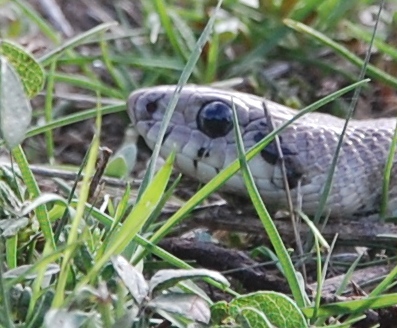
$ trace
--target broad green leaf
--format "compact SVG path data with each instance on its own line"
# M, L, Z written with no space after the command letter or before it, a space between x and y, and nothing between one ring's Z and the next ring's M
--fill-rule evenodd
M42 68L35 58L24 49L16 44L1 39L0 44L0 55L4 56L11 64L17 72L22 82L25 91L29 98L31 98L37 94L38 92L42 90L44 82L44 72Z
M221 322L225 320L229 315L229 306L227 302L225 301L221 301L216 303L211 306L211 322L214 324L221 324Z
M235 298L230 304L230 314L236 318L241 315L242 309L251 308L256 309L263 313L275 327L282 328L294 328L298 327L303 328L308 327L306 320L298 306L288 297L280 293L269 291L260 291ZM249 319L250 322L260 321L262 317L253 311L248 312L244 312L245 320Z

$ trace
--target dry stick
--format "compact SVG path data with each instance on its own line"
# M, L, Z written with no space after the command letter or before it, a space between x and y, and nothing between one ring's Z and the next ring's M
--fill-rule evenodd
M112 151L109 148L105 147L100 147L98 156L97 160L95 173L90 183L88 196L89 202L93 202L92 201L95 195L95 192L100 182L108 162L111 155L112 155Z

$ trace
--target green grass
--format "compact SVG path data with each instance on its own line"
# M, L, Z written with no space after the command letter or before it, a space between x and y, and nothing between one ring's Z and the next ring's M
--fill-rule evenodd
M115 12L116 23L105 23L65 41L27 1L3 0L0 5L16 13L14 27L21 37L34 27L50 41L51 49L43 56L32 56L5 43L0 48L1 66L12 74L9 63L20 77L20 86L32 99L40 90L45 93L43 108L36 108L26 138L38 147L38 136L44 134L44 161L51 166L58 161L54 130L91 118L95 120L95 132L88 152L80 167L70 168L83 177L82 182L71 187L56 179L57 186L66 190L63 194L46 193L30 168L32 161L26 154L31 151L26 145L13 147L10 154L16 171L0 167L0 214L3 221L0 248L4 266L0 271L0 327L30 327L53 326L57 320L64 320L74 326L90 327L111 326L157 327L165 319L174 327L187 327L191 322L212 320L212 326L227 322L238 325L292 327L345 327L363 318L366 310L394 306L397 295L389 292L397 273L395 268L365 298L322 305L319 292L313 301L302 286L304 277L298 270L299 259L282 239L257 192L247 162L273 139L286 125L272 132L245 154L239 140L239 158L201 188L164 222L157 223L161 211L172 197L178 182L170 183L173 154L155 174L155 166L163 135L178 98L178 92L170 103L152 159L139 190L127 186L120 197L111 197L105 201L89 197L91 178L96 169L103 116L117 113L125 116L125 101L131 91L142 87L163 84L209 84L217 82L232 84L235 79L245 79L254 93L272 95L279 101L302 104L303 109L294 119L336 100L346 102L340 97L360 88L365 93L377 82L396 90L396 78L347 49L347 43L337 37L342 25L345 38L355 38L368 45L372 36L359 22L356 14L369 6L372 1L259 1L256 9L237 0L178 2L160 0L139 2L139 24L131 24L122 8ZM252 201L273 248L278 267L291 291L291 295L260 291L243 295L219 273L199 269L156 246L166 237L176 232L177 225L188 218L193 210L241 168ZM298 64L307 69L318 69L322 78L337 77L343 80L337 91L318 100L312 89L308 93L285 91L305 88L295 71L275 82L263 77L264 70L280 61ZM56 86L67 85L77 98L82 95L92 103L92 108L70 114L60 114L56 107ZM313 224L308 224L314 235L312 255L316 262L315 276L320 291L333 255L324 253L324 248L331 251ZM325 49L358 68L347 72L316 55ZM222 291L232 299L231 303L214 302L195 279ZM395 57L397 49L375 35L374 43L382 56ZM121 160L134 158L135 153L121 153L120 178L128 175L132 169ZM8 101L9 82L3 75L0 79L0 97ZM19 102L13 102L17 109L28 113L25 96L19 94ZM14 32L11 27L1 32L3 40L11 40ZM15 140L1 129L4 148ZM106 80L96 73L94 62L106 72ZM81 55L81 45L95 50L88 56ZM0 120L7 118L3 99L0 108ZM339 318L347 314L347 319L327 324L330 317ZM164 268L156 270L153 261ZM359 264L357 259L349 273ZM357 72L366 67L366 74Z

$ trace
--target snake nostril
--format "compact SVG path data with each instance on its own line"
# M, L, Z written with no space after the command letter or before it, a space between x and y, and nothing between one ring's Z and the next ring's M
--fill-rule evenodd
M156 112L157 108L157 103L155 101L151 101L146 104L146 109L147 113L152 114L155 112Z
M225 136L226 134L230 132L233 126L232 110L231 110L230 106L223 102L219 101L214 101L204 105L201 109L197 117L197 123L198 127L201 131L207 135L212 138L217 138Z

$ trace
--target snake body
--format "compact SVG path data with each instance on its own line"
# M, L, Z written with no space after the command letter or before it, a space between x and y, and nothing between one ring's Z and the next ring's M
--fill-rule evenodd
M181 172L202 182L207 182L221 170L237 158L237 150L232 124L231 108L236 108L244 145L247 149L254 145L276 127L293 117L297 111L254 95L199 86L190 85L184 87L181 92L162 145L160 155L166 158L172 150L176 151L175 167ZM351 120L344 138L334 175L332 185L325 209L331 216L348 217L377 213L381 205L383 174L396 124L394 117L381 119ZM294 202L301 196L302 209L307 215L312 215L316 212L328 173L344 123L343 119L321 113L308 113L289 126L278 136L291 196ZM128 102L128 113L135 128L144 139L150 148L154 147L165 111L175 91L175 86L159 86L135 91L130 96ZM260 193L268 209L272 211L287 208L287 198L279 149L274 141L249 162L250 168ZM393 165L388 198L388 214L397 213L397 183L395 178L397 171L397 165ZM224 185L223 190L240 195L247 195L242 175L236 174Z

